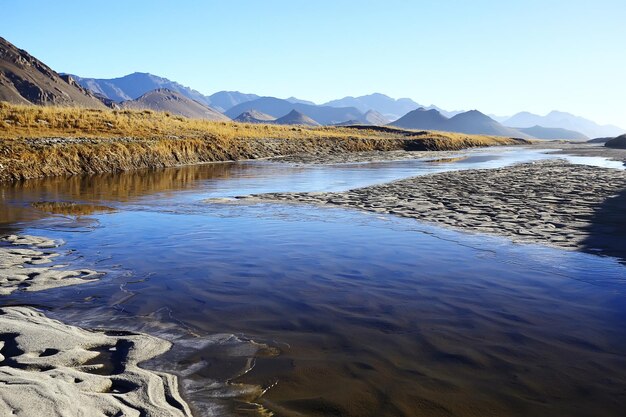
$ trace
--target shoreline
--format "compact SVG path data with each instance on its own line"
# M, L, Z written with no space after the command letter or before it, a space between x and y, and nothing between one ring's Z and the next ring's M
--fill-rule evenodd
M271 193L237 197L234 203L250 203L309 204L328 207L339 207L410 218L462 231L506 237L517 243L536 243L563 249L605 254L626 258L626 229L619 221L619 217L626 208L626 171L573 164L560 160L555 156L555 160L551 160L515 165L503 168L455 171L419 176L383 184L340 192L318 193Z
M228 140L195 138L157 139L97 139L49 138L0 140L0 184L36 178L117 172L145 169L154 169L206 163L288 158L300 155L316 155L321 158L358 152L421 151L455 151L478 147L528 145L527 141L519 139L473 136L448 136L444 133L427 132L421 137L410 137L406 131L407 138L398 133L395 137L359 137L335 138L331 137L283 139L234 139Z
M174 374L143 368L138 365L164 354L172 348L172 342L143 333L101 329L87 329L66 324L47 317L35 308L23 306L0 306L0 382L5 388L0 391L0 412L4 415L26 416L51 414L62 415L70 412L74 415L126 415L137 414L161 417L191 417L192 413L179 391L178 377ZM38 291L93 282L98 280L103 274L87 269L68 270L66 265L53 263L60 253L50 250L59 247L64 243L42 237L26 235L10 235L0 238L4 245L0 246L0 295L8 295L16 291Z

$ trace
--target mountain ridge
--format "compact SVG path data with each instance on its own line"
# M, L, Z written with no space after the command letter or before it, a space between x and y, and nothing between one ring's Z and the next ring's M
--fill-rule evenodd
M463 133L472 134L481 134L499 136L525 138L529 138L531 136L517 130L504 126L486 115L476 110L460 113L450 118L443 115L437 110L433 109L428 110L422 107L409 113L398 120L394 121L390 125L404 128L426 130L436 130Z
M93 108L104 108L105 106L98 98L78 84L74 78L62 75L53 70L44 63L28 53L27 51L20 49L0 36L0 101L5 101L16 104L55 105L62 106L75 106Z
M214 109L199 102L193 100L177 92L164 88L152 90L133 100L124 101L119 104L121 108L136 109L148 109L158 111L167 112L189 118L205 119L215 121L227 121L231 119Z
M590 138L601 137L617 136L626 132L623 128L612 125L601 125L595 122L580 116L577 116L567 112L553 110L544 116L542 116L525 111L517 113L503 122L504 125L516 128L528 128L537 125L547 128L560 128L569 130L579 132Z

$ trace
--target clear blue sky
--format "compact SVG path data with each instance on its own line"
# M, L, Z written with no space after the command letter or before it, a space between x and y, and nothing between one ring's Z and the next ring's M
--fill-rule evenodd
M525 110L543 114L555 108L626 128L626 0L549 0L473 1L451 0L413 1L324 1L202 1L128 0L88 1L0 0L0 35L44 61L55 70L89 77L110 78L137 71L160 75L192 87L206 94L221 90L233 90L281 97L294 96L319 102L339 97L380 92L396 97L409 97L424 105L433 103L448 110L475 108L487 113L506 115Z

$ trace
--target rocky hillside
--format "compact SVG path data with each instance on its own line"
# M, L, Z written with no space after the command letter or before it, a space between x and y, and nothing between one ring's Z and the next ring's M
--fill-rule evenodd
M216 121L226 121L230 120L228 117L206 105L190 99L179 93L166 89L157 89L146 93L138 98L134 100L125 101L119 104L122 108L137 109L148 109L157 111L161 111L190 118L211 120Z
M5 101L17 104L28 104L66 106L75 106L93 108L105 108L104 104L97 98L74 81L72 77L60 75L42 62L23 50L19 49L5 39L0 37L0 101Z

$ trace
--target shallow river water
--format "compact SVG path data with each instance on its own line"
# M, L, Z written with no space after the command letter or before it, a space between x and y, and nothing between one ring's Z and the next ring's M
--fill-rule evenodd
M0 232L32 234L64 240L62 260L70 266L81 265L107 273L99 282L35 293L18 293L2 298L2 305L25 304L42 308L51 316L74 324L143 330L177 341L171 353L149 364L178 373L198 415L262 413L265 408L287 416L623 416L626 408L626 267L616 259L531 245L512 244L506 239L453 231L411 220L334 208L261 204L252 206L209 204L204 199L263 192L341 190L446 170L488 168L554 157L535 149L503 148L466 151L464 159L435 162L420 160L324 166L312 166L266 162L226 163L96 176L40 180L0 187ZM571 161L623 169L622 164L596 158L568 157ZM84 204L65 211L43 202L75 202ZM245 353L250 339L268 346L255 353Z

